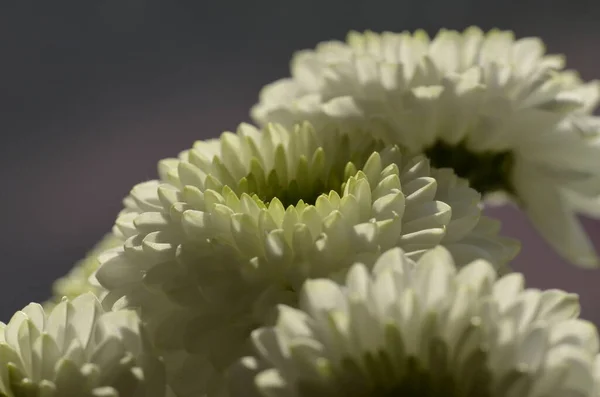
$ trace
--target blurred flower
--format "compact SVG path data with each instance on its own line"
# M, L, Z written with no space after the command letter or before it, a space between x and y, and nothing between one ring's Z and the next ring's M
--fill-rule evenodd
M206 357L206 363L201 364L194 358L180 356L182 361L192 360L196 369L203 364L205 374L222 372L243 351L249 332L257 326L268 322L273 308L280 302L294 303L302 283L309 277L343 277L349 265L359 258L366 262L374 260L382 250L401 246L413 259L439 244L445 244L462 264L479 257L490 259L500 271L519 249L515 241L497 236L497 224L481 216L478 194L449 170L432 170L424 156L409 156L396 146L384 147L371 137L376 125L367 130L340 131L324 127L315 132L310 125L298 125L289 130L277 125L269 125L262 132L249 125L241 125L236 133L223 133L219 139L198 142L177 159L162 160L159 166L161 180L142 183L133 188L126 208L116 222L116 232L127 239L124 245L101 256L97 279L109 292L104 302L110 306L139 308L144 321L148 323L156 345L175 351L182 350ZM212 381L191 372L188 379L175 383L191 395L206 391Z
M425 152L435 167L450 167L460 176L466 178L477 191L496 198L503 196L517 202L527 213L540 232L561 255L579 266L596 267L600 262L575 213L600 216L600 118L591 115L600 97L598 82L583 83L575 72L564 69L564 58L545 54L543 43L537 37L515 40L511 32L493 30L486 34L475 27L462 32L443 30L432 40L421 30L414 33L349 33L346 43L335 41L320 43L316 49L297 52L291 63L291 77L277 81L265 87L260 94L260 103L253 108L252 116L260 124L275 122L288 126L300 120L308 120L317 126L330 122L355 125L374 118L386 121L393 132L382 137L387 143L397 143L417 152Z
M580 309L576 295L554 290L543 291L523 288L523 276L515 273L499 279L492 265L480 259L457 271L449 253L440 247L425 254L416 264L396 248L386 252L376 261L372 276L365 264L357 263L350 269L345 286L328 279L308 280L301 293L300 310L281 305L276 326L253 331L252 336L258 357L244 357L231 371L230 383L232 397L241 396L433 396L598 396L600 383L597 329L592 324L577 318Z
M42 397L93 396L120 397L127 396L138 397L165 397L164 369L161 362L149 353L146 346L137 315L132 311L104 312L97 298L90 292L69 301L65 298L49 313L45 312L39 304L32 303L14 315L8 324L0 323L0 394L9 397L22 397L37 396Z
M98 244L96 244L83 260L79 261L67 275L55 281L53 288L54 297L50 301L43 303L46 310L50 309L60 302L64 296L71 300L87 292L92 292L101 299L106 291L97 283L93 276L99 265L98 255L108 249L122 245L124 241L111 234L106 234Z

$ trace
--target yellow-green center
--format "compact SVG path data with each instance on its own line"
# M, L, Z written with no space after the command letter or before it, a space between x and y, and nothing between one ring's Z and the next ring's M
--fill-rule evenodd
M497 192L504 192L514 195L515 191L511 180L514 163L514 157L512 153L508 151L494 152L474 152L468 148L464 142L457 145L450 145L443 142L439 141L432 146L426 149L425 153L430 160L432 165L437 168L452 168L457 175L468 180L471 187L483 194Z
M364 166L370 155L382 148L383 144L374 140L359 149L351 149L348 137L344 136L339 140L339 145L327 153L321 146L314 152L299 156L298 160L292 165L293 170L284 172L278 167L268 171L258 168L253 168L244 178L248 188L246 193L254 194L267 205L273 198L277 198L286 208L291 205L296 206L301 199L305 204L314 205L319 196L335 191L341 195L348 178L355 175Z

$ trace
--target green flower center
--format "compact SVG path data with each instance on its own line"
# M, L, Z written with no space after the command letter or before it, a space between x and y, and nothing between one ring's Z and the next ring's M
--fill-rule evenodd
M400 368L394 368L389 362L379 361L375 358L371 361L372 367L367 369L367 375L348 359L344 364L346 373L333 375L337 378L332 383L333 387L328 390L331 396L342 397L488 397L492 395L489 388L492 383L492 376L485 363L486 353L480 352L472 357L468 367L461 368L466 375L461 378L457 377L456 369L446 360L431 362L432 367L426 368L413 357L408 358L401 370L403 376L399 377L396 372ZM321 384L316 384L311 381L298 380L298 386L299 396L308 397L328 395ZM510 386L512 382L523 377L523 374L511 373L511 377L507 378L506 384ZM366 382L365 375L370 378Z
M341 195L344 189L346 181L357 173L364 166L370 155L382 148L383 144L377 141L367 141L361 148L352 148L348 136L341 136L336 147L318 147L314 152L302 154L289 161L282 161L280 165L268 171L258 167L251 167L250 171L243 179L243 184L247 186L246 193L255 194L263 203L268 204L273 198L277 198L285 207L297 205L300 201L313 206L319 196L335 191ZM280 152L285 153L282 146Z
M496 152L481 152L477 153L469 150L464 142L454 145L450 145L444 142L438 141L432 146L423 151L430 160L432 165L437 168L452 168L457 175L468 180L471 187L483 194L502 191L514 195L515 191L511 179L514 162L514 156L510 151Z
M329 174L316 178L307 184L303 184L299 178L287 182L281 181L275 177L278 174L273 170L269 175L268 183L264 188L252 193L256 194L266 205L275 197L282 203L285 208L291 205L295 206L301 199L304 203L314 205L318 197L323 194L326 194L332 190L341 193L342 189L341 187L344 179L344 172L337 169L332 169ZM247 179L251 178L250 174Z
M429 371L421 367L416 359L412 358L407 361L406 374L400 383L388 389L376 390L370 396L385 397L458 397L475 395L478 397L485 397L490 395L486 390L490 382L490 378L489 373L485 370L479 371L473 379L471 384L458 385L448 368L439 368L439 372L433 374ZM475 368L473 372L478 372Z

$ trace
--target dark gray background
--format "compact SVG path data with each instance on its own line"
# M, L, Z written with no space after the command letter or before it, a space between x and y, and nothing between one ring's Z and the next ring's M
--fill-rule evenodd
M441 27L462 29L475 23L485 29L496 27L515 30L518 36L538 35L544 38L551 52L566 53L569 67L578 68L585 79L600 78L598 47L600 43L600 1L522 1L457 0L419 1L302 0L210 1L108 0L51 1L0 0L0 163L2 223L0 245L0 319L7 321L11 314L29 302L47 298L52 280L66 272L112 225L122 198L136 182L156 177L155 162L185 149L196 139L213 137L247 119L261 85L288 74L288 61L293 51L314 46L319 41L344 37L348 29L401 30L423 28L434 34ZM493 210L505 220L505 233L522 238L525 247L515 266L527 274L529 285L546 288L561 288L580 293L585 317L600 324L600 271L584 271L566 266L536 235L526 219L514 209ZM600 223L585 222L595 242L600 243Z

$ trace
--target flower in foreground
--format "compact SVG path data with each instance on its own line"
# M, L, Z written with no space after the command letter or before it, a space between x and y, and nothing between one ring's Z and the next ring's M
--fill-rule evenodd
M446 245L461 264L483 256L500 269L516 254L518 246L514 241L497 236L497 224L481 215L478 193L447 169L431 169L423 156L409 156L396 146L382 146L370 136L376 125L365 131L314 130L308 125L297 125L291 130L273 124L260 131L250 125L241 125L236 133L224 133L219 139L198 142L177 159L164 160L159 164L160 181L145 182L132 189L127 208L117 220L116 227L126 240L123 246L101 256L97 279L109 292L104 302L110 306L139 308L143 321L148 322L155 345L174 351L184 351L207 358L204 364L194 363L193 367L203 366L205 374L222 372L242 351L251 330L269 321L272 310L280 302L294 303L302 283L309 277L343 277L349 265L359 257L368 262L388 248L400 247L415 259L438 244ZM193 372L189 378L175 382L181 395L205 392L212 381Z
M45 308L50 308L59 303L64 296L71 300L87 292L92 292L101 299L106 291L94 280L90 280L93 275L99 266L98 255L108 249L122 245L123 241L112 234L107 234L102 239L86 256L86 257L77 263L68 274L56 281L53 286L53 292L54 296L52 300L44 304Z
M468 179L475 190L492 197L508 197L520 204L541 233L561 255L579 266L596 267L600 262L575 213L600 216L600 118L591 115L600 97L598 82L584 83L572 70L565 70L563 57L545 54L543 43L537 38L514 39L512 32L494 30L486 34L476 28L469 28L464 33L442 30L432 41L422 30L415 33L349 33L346 42L331 41L319 44L316 49L297 52L291 63L291 77L277 81L265 87L260 94L260 103L253 108L252 115L257 123L278 122L286 126L306 119L317 125L330 122L357 124L375 117L384 120L392 126L393 133L383 138L389 143L397 143L417 152L425 152L435 167L450 167L460 176Z
M522 275L515 273L499 278L490 263L478 260L457 271L449 253L441 247L427 253L415 264L397 248L385 252L377 261L371 274L365 264L357 263L350 270L345 284L339 285L328 279L309 280L304 285L299 309L281 305L276 325L254 331L252 337L256 350L256 357L244 357L232 370L229 380L232 396L302 397L337 396L452 396L495 397L522 396L598 396L600 373L597 329L590 323L578 318L580 308L576 295L554 290L524 289Z
M146 346L137 314L132 311L104 312L97 298L90 292L69 301L65 298L48 313L38 304L32 303L14 315L8 324L0 323L0 395L11 397L85 397L165 397L164 370L160 361L152 355Z

